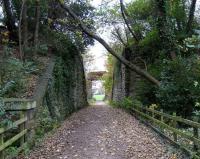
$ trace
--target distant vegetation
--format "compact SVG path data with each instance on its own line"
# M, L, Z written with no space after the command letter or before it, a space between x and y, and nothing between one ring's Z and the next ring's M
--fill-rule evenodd
M93 99L96 101L103 101L105 97L105 95L93 95Z

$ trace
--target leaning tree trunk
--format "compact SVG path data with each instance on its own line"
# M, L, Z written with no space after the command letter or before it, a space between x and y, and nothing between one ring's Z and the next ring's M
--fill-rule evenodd
M74 20L76 20L79 26L83 31L85 33L89 36L93 38L103 45L107 50L110 54L111 54L118 60L126 66L133 71L134 71L149 81L158 86L160 85L160 82L147 72L141 69L127 60L123 57L117 54L103 39L91 31L90 30L77 16L70 8L71 7L66 6L62 3L60 3L61 7L71 15Z
M38 41L39 26L40 11L40 1L38 0L36 0L36 5L35 20L35 25L34 40L34 54L35 56L38 50L38 44L39 46Z

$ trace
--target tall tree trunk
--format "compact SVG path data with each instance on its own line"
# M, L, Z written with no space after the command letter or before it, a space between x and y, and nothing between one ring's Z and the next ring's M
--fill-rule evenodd
M9 35L9 40L12 41L17 41L17 29L15 25L15 19L12 13L12 9L11 5L10 0L4 0L2 1L3 3L3 7L6 17L5 15L6 21L6 23L5 21L8 30L10 34Z
M190 8L188 21L186 27L186 32L187 34L191 32L192 28L192 24L194 19L194 15L196 6L196 1L198 0L192 0Z
M149 81L158 86L160 85L160 82L152 76L147 72L141 69L127 60L123 57L117 54L103 39L94 33L90 31L90 30L77 16L70 8L70 7L63 5L65 4L60 3L61 7L71 15L74 20L76 20L79 26L83 31L84 32L89 36L93 38L103 45L107 50L110 54L111 54L118 60L126 66L133 71L134 71Z
M166 10L166 8L165 10L166 4L165 0L156 0L157 10L157 26L159 33L159 35L163 46L167 41L166 40L166 34L167 28L166 30L167 25L166 27L167 23Z
M24 11L24 7L26 4L26 0L23 0L22 2L20 15L19 22L19 27L18 32L19 36L18 34L19 38L19 47L20 59L23 60L24 60L24 50L22 46L22 22L23 18L24 14L23 16Z
M24 53L23 58L25 58L25 53L27 49L28 45L28 28L27 13L27 2L25 1L24 3L22 17L22 34L23 38L22 36L23 44L23 55Z
M38 50L38 44L39 46L38 41L39 26L40 12L40 1L38 0L36 0L36 5L35 20L35 25L34 40L34 54L36 54Z
M161 43L160 45L165 52L167 57L170 57L172 60L175 59L176 55L175 50L174 52L175 41L174 41L171 29L168 24L167 20L166 3L168 1L164 0L156 0L157 10L157 28L158 30Z

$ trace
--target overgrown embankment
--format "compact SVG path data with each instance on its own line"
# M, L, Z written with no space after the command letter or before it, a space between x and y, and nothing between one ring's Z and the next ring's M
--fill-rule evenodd
M28 144L29 145L23 146L26 151L31 147L38 143L43 137L46 133L58 127L63 120L72 113L77 110L83 107L87 106L87 100L84 70L82 61L82 57L79 53L77 54L71 53L66 60L63 56L51 56L47 62L46 67L37 81L36 87L34 88L33 95L29 100L32 101L36 101L36 108L26 111L27 123L26 121L25 129L26 127L29 134L23 137ZM3 121L10 121L5 124L1 126L13 127L10 132L14 134L18 132L18 128L12 125L12 121L13 122L19 119L20 111L13 114L11 108L9 111L3 112L4 116L2 116ZM13 157L17 155L18 153L19 142L17 141L7 148L4 155ZM2 108L8 106L12 108L16 108L24 104L16 101L22 101L24 100L19 98L17 99L13 99L8 102ZM10 138L6 132L5 137ZM0 110L3 111L3 109Z

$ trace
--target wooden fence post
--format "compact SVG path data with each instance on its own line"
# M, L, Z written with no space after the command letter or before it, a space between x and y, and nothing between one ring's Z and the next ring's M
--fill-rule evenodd
M20 140L20 147L21 145L22 147L25 142L25 136L22 136ZM25 128L25 123L22 123L20 126L20 132L22 132ZM25 115L24 111L21 111L20 114L20 119L24 118L25 116Z
M152 117L155 119L154 107L151 109L153 110L152 113ZM152 124L154 125L155 123L153 120Z
M163 121L164 123L164 119L162 114L160 119L162 123ZM161 132L164 132L164 130L162 126L160 126ZM162 112L160 113L163 113L163 109L159 110Z
M198 132L198 128L193 127L193 134L195 138L198 138L199 136ZM199 147L198 148L198 144L194 143L194 150L197 151L198 151Z
M0 134L0 145L3 145L4 141L4 134ZM4 159L4 151L3 149L0 153L0 159Z
M193 136L198 139L199 138L199 134L198 129L197 127L193 127ZM194 142L193 150L194 149L196 151L200 150L199 149L199 145ZM194 119L194 121L198 122L198 119Z
M28 118L27 119L25 123L24 124L24 129L27 129L27 132L24 137L25 142L28 140L30 131L28 128L29 120L28 115L28 111L30 110L26 110L24 113L24 117Z
M137 119L138 117L139 116L137 112L135 110L135 115ZM135 109L138 110L138 108L139 107L135 106Z
M173 137L175 142L177 142L177 135L174 131L173 133ZM173 127L176 128L177 128L177 123L174 119L172 122ZM173 116L176 117L176 112L173 112Z
M140 114L138 112L137 117L139 121L140 119ZM137 109L140 113L140 107L137 107Z

